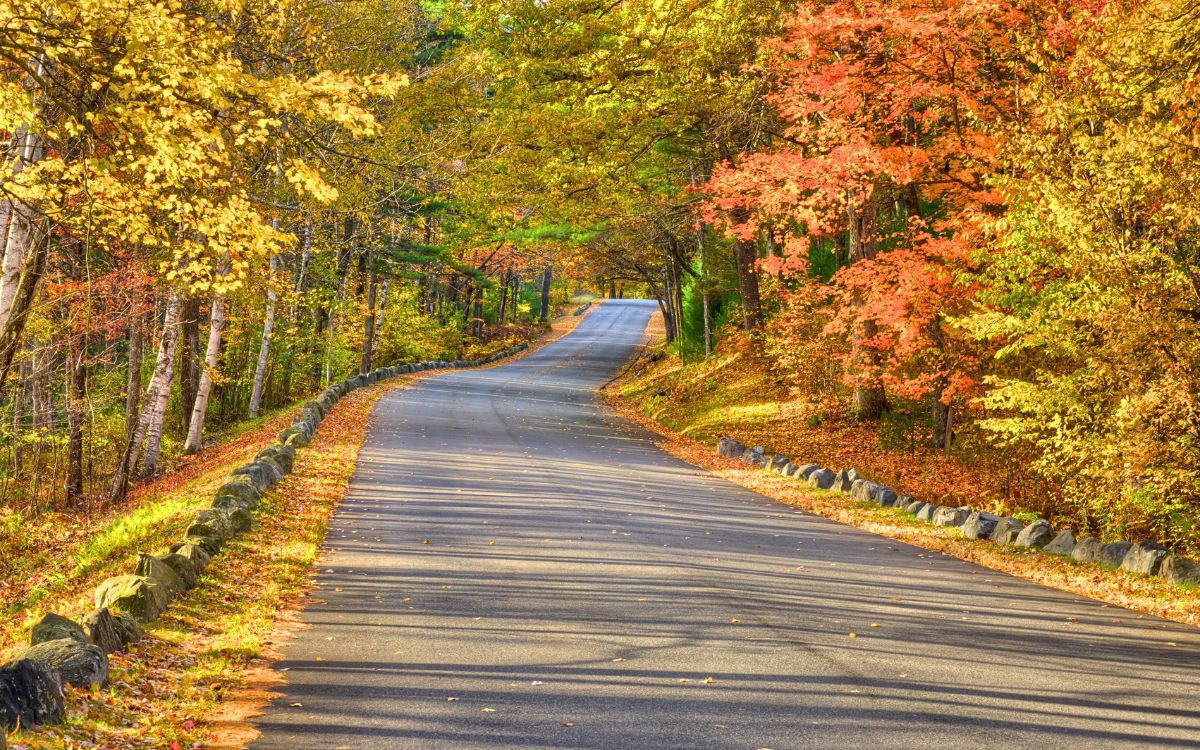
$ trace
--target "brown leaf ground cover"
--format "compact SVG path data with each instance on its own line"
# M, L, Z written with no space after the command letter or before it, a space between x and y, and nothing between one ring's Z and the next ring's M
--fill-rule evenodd
M872 428L850 422L814 422L810 404L795 401L780 379L737 352L721 353L701 365L687 366L658 347L652 347L605 390L605 398L618 413L661 435L660 447L679 458L773 499L830 519L1036 582L1133 610L1189 624L1200 625L1200 589L1083 563L1062 556L965 538L958 529L934 527L897 510L857 501L844 494L810 489L806 484L715 455L715 443L722 434L802 460L837 468L856 467L866 475L926 501L1012 511L1012 500L991 489L1002 483L993 466L975 466L931 452L900 451L886 447Z

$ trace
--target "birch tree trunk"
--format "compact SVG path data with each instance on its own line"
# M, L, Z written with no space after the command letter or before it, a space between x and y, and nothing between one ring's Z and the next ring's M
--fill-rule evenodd
M178 330L178 320L181 302L179 294L173 290L170 294L164 319L163 332L153 373L145 395L140 413L132 431L129 435L110 490L110 499L114 501L124 498L140 447L149 429L153 411L157 405L161 394L165 405L165 398L169 393L169 387L173 369L175 340Z
M162 434L170 392L170 386L174 371L175 352L179 335L179 320L182 303L178 293L172 292L165 317L162 340L159 351L159 356L151 382L145 405L148 410L145 429L146 443L141 463L140 476L147 476L155 472L160 449Z
M7 203L7 233L5 238L3 256L0 262L0 327L6 326L18 289L23 266L30 247L35 240L37 219L31 206L18 202ZM24 126L20 132L18 149L11 167L14 176L41 158L42 150L41 134L31 133Z
M253 418L257 417L261 406L265 377L273 334L276 312L276 295L273 287L268 284L267 295L267 304L259 353L256 365L248 411L248 417ZM272 255L270 265L272 280L278 263L276 256Z
M218 357L225 322L223 298L218 293L213 300L210 317L210 326L204 362L200 377L184 449L187 454L195 453L200 449L202 431Z
M380 290L373 331L370 349L370 353L372 365L374 365L378 348L380 342L385 309L390 279L385 278L382 283Z

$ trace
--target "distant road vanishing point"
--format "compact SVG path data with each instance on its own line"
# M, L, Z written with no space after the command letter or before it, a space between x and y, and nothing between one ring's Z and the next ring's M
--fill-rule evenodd
M610 414L595 393L640 346L653 302L608 301L594 309L572 333L509 365L432 376L380 400L347 498L332 522L317 597L302 615L308 625L285 650L286 688L256 724L262 733L255 750L315 748L453 750L617 749L978 748L1200 748L1200 631L1100 604L805 514L709 475L658 450L649 433Z

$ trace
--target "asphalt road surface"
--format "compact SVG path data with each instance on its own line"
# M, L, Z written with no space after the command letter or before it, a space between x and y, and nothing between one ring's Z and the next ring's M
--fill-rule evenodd
M305 628L286 649L286 689L259 720L255 750L315 748L515 749L806 748L1200 748L1200 631L1065 594L799 512L711 476L656 449L649 434L607 413L595 394L639 345L653 304L609 301L592 312L575 332L510 365L434 376L381 399L348 496L333 521L314 603L304 611Z

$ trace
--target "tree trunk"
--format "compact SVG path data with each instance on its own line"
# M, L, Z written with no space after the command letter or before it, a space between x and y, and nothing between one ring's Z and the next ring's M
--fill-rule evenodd
M877 335L878 329L874 321L866 319L856 313L856 320L852 322L850 363L855 381L851 410L854 418L871 420L878 419L887 409L886 395L878 379L878 350L862 343ZM856 206L853 201L848 201L847 206L849 229L849 249L851 262L874 259L878 251L876 231L877 208L874 196L870 196L861 206ZM857 294L851 304L860 309L864 303Z
M223 297L216 293L212 303L209 332L203 367L201 371L184 449L186 454L192 454L200 450L202 443L202 433L214 375L216 371L225 319Z
M169 401L171 381L173 377L175 351L179 335L179 317L182 304L180 296L174 292L169 300L164 322L162 340L159 351L160 362L156 362L155 372L150 385L145 404L148 410L146 419L145 436L146 443L141 463L140 476L149 476L156 472L167 406Z
M262 401L265 377L271 345L276 311L276 294L271 284L277 265L277 258L273 255L270 260L269 265L272 277L268 283L267 294L267 303L259 351L248 409L248 416L253 419L258 416Z
M541 291L541 307L539 319L541 323L546 323L549 318L550 296L551 291L552 273L551 266L547 265L543 273Z
M0 393L3 388L11 369L12 361L21 342L26 322L34 301L39 284L45 268L48 252L48 247L44 233L38 230L32 242L31 252L23 267L6 317L0 325Z
M125 409L126 417L125 436L127 443L136 428L139 402L141 394L141 373L143 353L143 339L141 314L130 318L128 363L127 368L127 380L125 397L126 401Z
M373 365L376 312L377 284L376 276L373 272L367 281L366 298L366 309L363 321L363 340L360 361L360 373L368 373L373 369Z
M149 430L155 412L161 400L164 412L173 370L174 352L178 329L178 321L181 302L178 292L172 290L169 296L163 324L163 331L153 372L135 425L128 437L110 489L110 499L116 501L124 498L140 447Z
M371 343L370 351L372 366L374 366L379 345L381 340L387 296L388 292L390 279L385 278L382 283L376 308L376 312Z
M78 505L84 494L83 461L83 425L85 413L86 383L86 335L70 336L68 347L67 378L68 401L67 406L68 431L67 472L65 488L65 496L68 504Z
M199 333L200 299L190 295L184 301L181 311L179 350L180 412L182 432L188 435L191 417L196 397L199 377Z
M2 259L0 259L0 327L6 327L18 293L26 258L32 245L41 239L40 235L44 233L39 227L40 222L33 207L20 202L6 202L7 226ZM26 167L40 160L42 152L42 138L40 134L30 132L23 125L18 132L18 150L9 169L14 177Z

